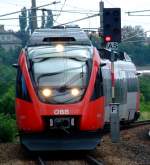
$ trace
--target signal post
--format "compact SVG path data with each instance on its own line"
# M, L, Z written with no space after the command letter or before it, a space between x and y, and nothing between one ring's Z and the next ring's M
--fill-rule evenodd
M115 59L115 55L114 51L117 51L118 49L118 43L121 42L121 9L119 8L103 8L103 28L103 32L104 42L106 46L110 51L111 49L111 74L112 88L111 93L112 91L112 101L110 104L110 120L111 136L112 142L115 143L119 141L120 137L120 129L119 110L119 103L116 103L115 96L115 64L114 66Z

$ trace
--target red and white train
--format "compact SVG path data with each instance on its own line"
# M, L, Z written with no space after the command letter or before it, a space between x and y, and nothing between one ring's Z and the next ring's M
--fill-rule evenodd
M109 105L111 101L111 87L110 62L106 55L109 55L109 51L105 50L98 52L96 48L93 47L86 33L79 28L66 28L62 29L52 29L36 30L32 35L27 48L23 49L19 57L17 68L16 99L16 109L17 123L20 133L20 139L22 144L28 149L32 151L59 150L90 150L95 148L100 142L100 133L104 126L105 122L109 122L110 118ZM139 113L139 92L138 81L134 64L129 60L128 56L122 56L123 59L119 59L115 62L116 88L116 101L120 103L120 107L119 112L121 121L132 121L138 117Z

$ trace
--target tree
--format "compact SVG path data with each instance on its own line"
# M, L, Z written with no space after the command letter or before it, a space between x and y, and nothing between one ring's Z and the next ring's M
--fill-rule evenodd
M103 41L102 37L97 34L96 32L93 32L89 34L88 35L92 43L92 45L98 49L100 49Z
M20 33L20 37L22 41L22 46L24 47L25 46L28 39L28 35L27 30L28 32L27 27L27 10L25 7L21 10L21 14L19 15L19 19Z
M42 10L42 15L41 20L42 18L41 28L44 28L45 26L45 12L46 11Z
M120 45L119 46L119 50L124 52L124 51L128 53L132 59L135 64L138 65L145 65L150 64L150 53L149 55L150 48L149 46L145 46L144 42L146 37L146 36L142 27L140 26L130 27L132 26L124 26L122 29L122 41Z
M53 25L53 20L54 22L53 17L53 15L51 10L48 10L47 13L48 14L47 17L47 21L45 27L47 28L51 28Z
M28 34L31 34L32 31L33 33L34 29L33 28L32 15L31 11L29 9L28 14L28 19L29 17L28 22Z
M137 45L142 44L143 46L143 41L144 41L146 36L144 32L144 29L140 26L134 26L136 27L128 26L124 26L122 29L122 40L123 44L129 43L133 43Z
M25 33L27 25L27 11L25 7L21 10L21 15L19 15L19 19L20 31Z

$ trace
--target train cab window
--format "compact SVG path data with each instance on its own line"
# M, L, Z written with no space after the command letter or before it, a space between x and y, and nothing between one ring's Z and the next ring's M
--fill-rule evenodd
M17 75L17 81L16 85L17 83L16 88L16 97L30 102L31 100L31 99L29 95L28 91L24 77L20 68L18 68Z
M61 50L57 50L57 44L55 47L53 46L39 48L29 52L29 55L33 62L32 71L37 89L37 94L40 100L45 103L58 104L66 104L78 102L83 98L86 91L89 80L90 72L89 66L88 68L89 63L92 63L91 56L92 56L91 47L75 46L76 45L70 46L67 45L63 46L61 44ZM52 92L51 93L51 97L46 98L43 92L46 88L47 89Z

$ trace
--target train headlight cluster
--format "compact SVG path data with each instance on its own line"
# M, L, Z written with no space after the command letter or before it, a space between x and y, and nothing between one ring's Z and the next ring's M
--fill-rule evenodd
M42 90L42 95L47 98L51 96L52 94L52 90L48 88L46 88Z
M41 94L46 98L48 98L52 96L53 94L52 90L49 88L44 88L43 90L42 88ZM80 95L80 89L76 88L72 88L71 90L70 88L70 92L71 96L76 97Z

